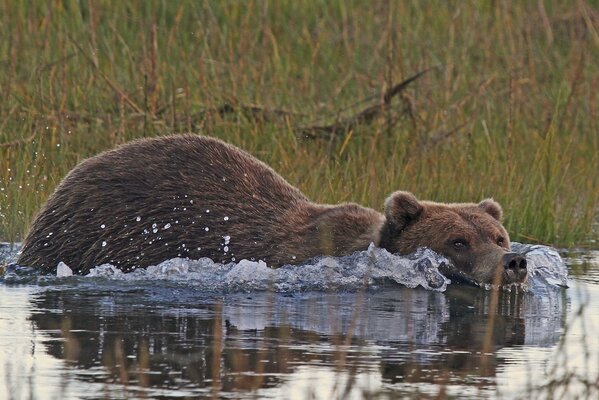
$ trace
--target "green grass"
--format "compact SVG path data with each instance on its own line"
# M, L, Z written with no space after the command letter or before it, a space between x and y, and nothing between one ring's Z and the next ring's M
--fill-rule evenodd
M492 2L400 1L402 2L324 1L223 2L163 1L115 2L94 1L4 2L0 5L0 216L0 240L21 240L33 216L63 176L82 159L137 137L190 131L220 137L251 152L272 166L316 202L354 201L379 209L388 193L398 189L413 191L419 198L440 201L475 201L492 196L504 206L507 227L513 240L548 243L561 246L586 245L598 235L591 230L599 208L599 7L597 1L564 2L552 1ZM427 68L439 66L412 84L377 120L331 138L312 140L295 134L294 127L330 122L378 102L383 89ZM242 112L222 116L209 111L226 103L289 110L297 115L262 121Z

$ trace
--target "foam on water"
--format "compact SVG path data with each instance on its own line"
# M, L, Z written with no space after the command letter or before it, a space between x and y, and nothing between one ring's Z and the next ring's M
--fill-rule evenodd
M319 291L338 290L356 290L365 286L372 287L389 284L398 284L412 288L419 286L432 290L444 291L449 281L437 270L441 264L448 262L445 258L427 249L422 249L407 257L393 255L382 249L372 246L367 250L343 257L322 257L302 265L287 265L277 269L270 268L262 261L251 261L245 260L224 265L205 258L198 260L175 258L153 266L128 273L124 273L111 264L104 264L91 270L87 277L115 277L126 280L135 280L158 279L190 284L209 291L258 291L272 289L278 292Z
M526 257L529 276L528 282L529 286L533 291L547 287L568 287L568 272L566 264L556 249L547 246L516 243L511 244L512 251L523 255Z
M353 291L366 287L373 289L383 286L398 285L414 288L419 286L428 290L445 291L450 281L438 269L450 261L429 249L421 249L407 256L394 255L371 244L368 250L341 257L320 257L302 265L287 265L277 269L269 268L265 262L244 260L234 263L224 264L216 263L207 258L196 260L176 258L162 262L158 265L125 273L109 263L93 268L85 277L71 277L72 271L66 264L60 263L55 277L41 277L28 269L8 268L1 280L8 282L23 282L35 275L43 282L62 279L115 279L126 282L145 281L164 281L212 292L243 292L271 290L278 292L326 291L336 290ZM523 254L527 258L530 277L525 288L534 291L542 291L549 287L567 286L567 268L556 249L545 246L512 243L513 251ZM13 260L17 250L8 251L0 246L0 260Z

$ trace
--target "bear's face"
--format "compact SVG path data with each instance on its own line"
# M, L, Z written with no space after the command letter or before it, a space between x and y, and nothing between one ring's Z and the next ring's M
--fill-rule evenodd
M443 272L454 280L478 283L502 283L522 282L527 278L526 262L525 258L510 251L509 235L501 223L502 210L499 204L489 198L477 204L471 203L449 204L419 201L410 192L395 192L385 201L385 212L386 222L381 233L381 246L393 253L408 254L421 247L427 247L450 259L454 266L445 266Z

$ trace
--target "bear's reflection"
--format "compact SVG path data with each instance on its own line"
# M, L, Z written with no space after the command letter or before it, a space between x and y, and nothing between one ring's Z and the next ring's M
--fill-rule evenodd
M364 371L378 367L387 382L439 382L440 377L495 376L496 368L503 362L494 352L504 346L525 345L549 346L556 343L565 320L566 301L560 291L541 297L527 294L502 292L494 299L492 293L475 288L453 287L444 294L422 290L404 289L383 290L373 293L309 294L289 296L268 293L232 294L211 298L196 294L192 288L143 288L137 289L47 290L31 300L36 311L31 317L35 328L49 337L45 342L49 354L73 363L78 379L100 382L116 382L147 387L176 388L193 386L198 388L216 386L225 391L244 390L277 385L283 379L288 380L298 366L314 363L332 366L341 370ZM104 373L86 374L89 369L99 369ZM347 352L347 344L351 344L351 358Z

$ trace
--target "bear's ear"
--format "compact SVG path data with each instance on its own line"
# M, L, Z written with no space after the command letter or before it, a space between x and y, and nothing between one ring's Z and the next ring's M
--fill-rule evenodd
M403 191L396 191L389 196L386 200L384 209L386 218L388 222L394 225L395 229L400 230L404 229L407 225L417 218L422 213L423 207L417 199L412 193Z
M489 214L498 221L500 221L501 222L503 214L502 208L499 203L498 203L492 199L485 199L478 204L478 207L482 208L483 210Z

